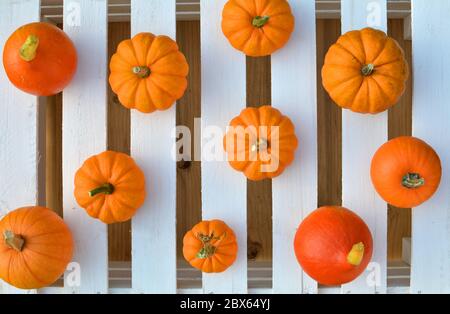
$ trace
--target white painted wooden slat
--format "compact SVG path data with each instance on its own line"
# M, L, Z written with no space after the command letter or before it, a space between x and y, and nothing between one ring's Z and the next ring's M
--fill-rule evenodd
M230 120L239 114L246 104L246 63L245 55L238 51L233 49L221 31L221 15L225 0L201 0L201 42L202 64L202 125L203 150L202 163L202 216L204 220L217 219L223 220L235 231L239 247L237 260L231 267L221 274L203 274L203 289L205 293L247 293L247 229L246 196L246 179L242 174L235 171L224 161L208 161L206 157L207 144L211 144L211 137L214 131L211 127L219 127L224 131ZM219 135L216 148L222 153L222 139Z
M38 97L20 91L10 83L2 66L0 66L0 181L0 218L8 212L22 206L35 205L37 201L37 162L38 158L37 143L37 125ZM40 15L40 0L16 1L12 0L0 1L0 49L2 53L5 42L18 27L24 24L39 21ZM16 293L23 292L4 283L0 282L0 291L4 293Z
M297 228L303 218L317 208L317 132L316 67L316 49L315 0L294 1L290 0L290 4L296 21L295 30L288 44L272 56L272 105L279 109L293 121L299 141L299 148L296 153L296 158L294 162L280 177L273 179L272 185L273 197L273 289L275 293L317 293L317 283L301 270L294 253L293 242Z
M413 0L412 29L414 82L413 105L413 134L429 143L436 151L441 159L443 170L441 186L433 198L417 208L413 209L412 232L412 258L411 293L450 293L450 177L450 152L449 147L450 129L449 125L450 115L449 101L450 97L450 65L448 58L450 31L450 2L446 0L427 1L423 0Z
M172 151L175 141L176 110L175 105L167 111L144 114L133 109L131 116L131 153L146 175L147 193L147 198L145 203L138 211L132 222L132 283L135 293L175 293L176 289L176 165L172 155ZM142 32L149 32L159 35L166 35L174 39L176 35L176 25L175 0L131 0L131 29L132 35Z
M79 293L106 293L108 288L108 263L107 226L101 222L88 216L84 209L79 207L73 195L74 187L74 175L85 159L106 149L106 142L107 66L107 0L64 0L64 30L74 43L78 54L78 67L77 72L72 82L63 92L63 196L64 218L72 231L75 242L75 251L73 261L79 263L81 279L78 286L77 280L69 279L66 275L65 286L67 291Z
M376 115L364 115L355 113L344 109L342 119L342 191L343 205L357 213L367 224L372 232L374 247L372 262L364 273L357 279L351 283L342 286L342 293L386 293L387 253L387 205L377 194L370 181L370 165L373 155L380 146L387 141L387 112ZM387 31L387 17L386 0L342 0L341 4L342 24L342 33L352 30L361 29L368 26Z

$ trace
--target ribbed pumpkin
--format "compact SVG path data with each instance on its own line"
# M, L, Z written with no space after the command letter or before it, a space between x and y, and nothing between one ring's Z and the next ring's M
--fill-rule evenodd
M341 285L352 281L358 277L366 268L371 259L373 245L371 233L364 221L354 213L346 208L335 206L326 206L318 209L313 212L302 221L296 233L294 243L294 248L297 259L305 272L312 278L324 285Z
M78 203L91 217L99 219L108 224L126 221L132 218L132 217L143 203L146 195L144 174L131 157L123 153L111 151L107 151L91 157L87 159L79 170L75 173L75 189L74 194Z
M270 106L263 106L258 108L246 108L236 117L230 122L230 126L224 138L224 148L227 153L229 164L236 170L244 173L247 178L254 181L277 177L293 162L298 144L294 125L288 117L283 115L280 111Z
M256 57L269 55L281 48L287 43L294 29L295 21L289 3L285 0L230 0L225 4L222 15L222 30L232 46L249 56Z
M416 207L431 198L438 188L440 183L442 173L441 164L439 157L432 147L420 139L412 137L399 137L388 142L381 146L375 154L372 160L371 169L371 177L374 187L383 199L390 204L402 208L407 208Z
M150 33L139 33L131 39L124 40L119 45L116 52L112 57L110 63L110 72L109 80L111 88L118 96L119 100L123 106L132 109L133 108L145 113L149 113L159 110L165 110L171 107L175 101L182 97L187 87L187 78L189 67L185 57L179 50L177 43L167 36L156 36Z
M322 81L325 89L336 104L341 107L360 113L376 114L386 110L397 103L404 92L409 74L409 68L402 49L394 39L387 36L384 32L370 28L360 30L350 31L339 38L336 44L332 45L326 55L322 72Z
M183 254L185 259L195 268L207 273L219 273L224 271L233 264L237 256L238 246L235 234L232 229L227 226L222 220L212 220L210 221L203 221L199 223L186 233L183 239Z
M6 73L10 81L18 88L25 92L39 96L48 96L56 94L62 91L71 81L76 71L77 65L77 53L74 45L68 36L61 30L57 27L51 24L42 22L28 24L20 27L11 35L4 46L3 57L3 62Z
M61 218L48 208L34 206L16 209L4 216L0 223L0 234L2 238L0 242L0 278L11 285L23 289L37 289L51 285L62 276L73 255L73 239L70 230Z

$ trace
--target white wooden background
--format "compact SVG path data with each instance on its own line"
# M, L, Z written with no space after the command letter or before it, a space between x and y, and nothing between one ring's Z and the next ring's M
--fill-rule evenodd
M332 289L318 288L318 284L302 272L294 256L292 242L296 229L302 218L317 207L317 149L315 0L290 1L296 20L296 27L288 46L272 55L272 104L293 119L300 144L296 161L283 176L273 180L273 289L249 290L247 284L246 229L246 183L244 177L220 162L203 162L202 167L202 202L204 219L218 218L226 221L236 232L240 244L237 262L225 273L218 275L204 275L202 289L177 291L201 293L245 293L249 292L300 293L373 293L410 292L387 286L386 248L387 206L374 191L367 179L371 157L376 148L387 140L387 115L364 116L345 111L343 117L343 205L352 209L365 219L374 237L374 257L368 270L357 281ZM68 271L63 288L55 287L40 289L39 293L102 293L113 292L156 293L177 293L175 238L175 164L169 143L174 143L175 109L147 115L132 112L131 153L146 173L148 200L132 221L132 288L115 288L108 285L107 227L89 217L77 205L73 197L73 173L87 157L106 149L107 37L108 0L64 0L64 29L76 45L79 57L78 73L63 95L63 169L64 217L74 234L76 245L73 268L79 267L82 280L75 285ZM446 175L450 169L450 151L448 147L450 111L447 101L450 97L450 64L447 60L450 31L450 2L446 0L412 0L412 26L414 85L413 132L436 149L442 160L444 174L441 187L433 199L413 211L411 293L450 292L450 197L448 193L450 182ZM37 170L39 157L37 132L38 98L24 94L11 85L0 67L0 208L3 214L12 209L37 202L38 187ZM230 47L220 30L220 17L225 0L201 0L202 104L203 148L208 146L208 138L215 131L207 126L216 125L222 128L246 106L245 57ZM131 29L133 35L139 32L151 32L175 37L176 0L131 0ZM342 32L367 26L387 30L387 0L341 0ZM17 26L40 19L40 0L1 0L0 5L0 47ZM20 291L2 283L0 292L33 293L37 291Z

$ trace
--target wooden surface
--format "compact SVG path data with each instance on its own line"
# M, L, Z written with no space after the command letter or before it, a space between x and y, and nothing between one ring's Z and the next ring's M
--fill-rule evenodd
M78 14L80 19L65 18L64 23L64 30L74 43L77 48L78 64L77 72L70 85L63 92L63 152L62 157L63 163L63 200L64 218L72 232L75 244L73 262L78 263L81 270L80 284L71 285L70 277L65 276L65 287L67 292L82 293L106 293L108 289L108 260L107 229L106 225L96 219L92 219L77 203L74 197L74 174L88 157L102 152L106 149L107 113L107 90L106 86L107 72L107 1L73 0L64 2L64 11L67 15Z
M277 257L272 260L273 268L273 289L275 293L317 293L318 283L305 274L299 265L293 249L293 241L300 222L317 208L317 179L318 173L317 150L317 124L316 33L315 0L297 1L293 0L289 2L295 19L295 28L287 45L272 55L272 100L273 106L279 109L282 113L290 118L295 127L295 132L299 142L294 161L279 177L273 179L272 185L273 195L273 255Z
M132 288L135 293L176 293L176 165L172 152L175 141L176 111L175 106L172 107L164 111L158 111L151 114L145 114L135 110L131 110L131 132L130 149L131 155L142 170L146 179L146 199L144 203L132 219ZM157 35L164 35L176 39L176 0L131 0L131 37L143 32L151 32Z
M450 37L450 21L447 17L450 13L450 2L446 0L427 1L423 0L413 0L412 27L413 61L413 70L416 74L414 78L413 111L413 135L422 139L432 146L441 159L442 169L442 178L439 189L432 198L418 207L413 209L412 230L411 292L427 294L434 293L450 293L450 212L449 208L450 198L450 152L448 144L450 132L449 120L450 116L450 108L448 102L450 95L450 64L447 59L450 46L448 41L441 39Z
M0 152L0 217L19 207L37 205L38 185L38 143L38 97L21 92L10 83L2 65L0 71L0 141L1 145ZM3 51L4 44L11 34L20 26L26 23L39 21L40 15L40 0L30 0L18 2L13 0L8 0L0 2L0 12L12 12L0 18L0 51ZM0 291L4 293L25 293L3 282L0 282Z
M201 61L202 89L201 93L202 115L202 144L202 218L206 220L217 219L223 220L234 231L239 247L236 260L225 272L218 274L203 274L203 293L247 293L247 205L246 180L244 175L232 169L227 163L223 149L223 136L229 121L240 113L246 104L246 56L234 49L223 35L221 29L221 16L226 0L201 0Z
M342 204L360 216L367 224L371 232L373 240L373 252L371 262L363 274L350 283L341 286L343 293L386 293L387 280L387 205L382 198L378 195L370 181L370 168L372 157L379 147L388 140L388 113L384 112L374 115L364 115L347 110L343 110L342 115ZM361 29L367 27L372 27L387 32L387 0L342 0L341 4L342 24L341 30L343 34L349 31ZM376 274L374 278L374 269Z
M341 110L335 106L323 89L320 74L317 78L318 150L318 205L341 204ZM272 206L271 183L270 180L259 183L247 183L248 259L271 260L272 253ZM177 106L177 124L193 127L193 117L200 117L200 21L178 21L177 26L177 40L190 65L189 82L188 90ZM179 164L177 171L177 245L178 259L182 258L181 250L183 234L201 219L200 162L193 161L188 168L183 169L186 165ZM47 170L47 205L60 213L62 212L61 159L61 95L48 98L46 119L47 127ZM271 101L271 87L270 58L247 58L247 105L252 106ZM108 148L129 153L129 111L117 103L117 98L110 92L108 96ZM401 238L411 234L411 211L402 209L390 209L388 216L388 255L390 259L401 259ZM411 134L411 78L406 91L399 104L389 111L389 138ZM130 222L109 227L109 260L131 260L131 245ZM340 34L340 19L317 20L317 68L320 73L326 51L331 44L335 42ZM116 44L129 35L129 22L109 23L109 37L108 54L115 52ZM403 41L403 20L389 20L389 33L396 38L404 49L408 60L411 60L411 41Z

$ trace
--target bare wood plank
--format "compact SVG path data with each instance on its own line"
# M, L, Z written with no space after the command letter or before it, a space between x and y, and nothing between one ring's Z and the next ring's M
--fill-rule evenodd
M177 102L176 113L176 124L188 127L191 132L192 139L191 153L194 152L195 146L200 144L200 136L195 137L195 130L194 119L201 117L201 80L200 75L201 69L200 46L200 21L177 21L177 41L181 50L185 55L190 68L188 79L188 88L183 97ZM192 153L192 161L188 162L178 161L177 167L177 259L183 259L182 250L182 241L185 233L201 220L201 174L200 161L195 161Z
M130 111L120 104L117 95L114 95L108 83L108 91L107 144L109 150L130 154ZM110 261L131 261L131 221L113 224L108 226L108 252ZM118 23L109 23L108 34L108 60L110 60L120 42L130 37L130 23L122 22ZM108 74L109 76L109 67Z
M262 260L266 261L272 259L272 180L254 181L247 180L247 225L248 229L247 250L247 256L249 260ZM271 58L269 56L257 58L247 57L246 62L247 92L247 107L258 107L271 104Z

